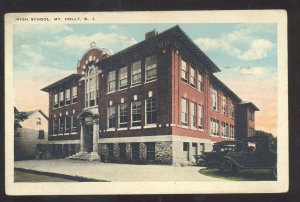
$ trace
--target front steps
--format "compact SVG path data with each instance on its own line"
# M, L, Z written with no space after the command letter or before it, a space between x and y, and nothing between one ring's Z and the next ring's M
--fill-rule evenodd
M89 153L84 151L81 151L75 154L76 155L69 156L69 159L78 160L94 161L99 161L100 159L100 157L98 153L97 152L93 152Z

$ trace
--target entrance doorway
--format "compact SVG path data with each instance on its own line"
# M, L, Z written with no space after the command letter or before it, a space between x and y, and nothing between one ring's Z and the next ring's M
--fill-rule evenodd
M92 152L93 150L93 125L86 125L85 128L85 148L88 153Z

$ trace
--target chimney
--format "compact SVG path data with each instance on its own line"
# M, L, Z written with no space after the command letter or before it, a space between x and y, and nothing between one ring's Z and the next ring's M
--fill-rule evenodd
M145 34L145 40L149 39L153 37L159 33L154 29L155 30L150 31Z

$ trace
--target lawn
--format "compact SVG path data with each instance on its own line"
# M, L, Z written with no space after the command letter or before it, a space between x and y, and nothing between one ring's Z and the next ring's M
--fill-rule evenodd
M251 169L239 170L238 172L228 173L224 173L215 168L203 168L205 169L200 169L199 172L204 175L210 176L211 177L220 178L228 180L237 181L274 181L278 180L273 176L273 171L269 169Z

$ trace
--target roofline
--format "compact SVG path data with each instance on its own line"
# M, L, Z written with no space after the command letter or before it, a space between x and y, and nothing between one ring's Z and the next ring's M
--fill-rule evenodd
M43 113L41 109L36 109L38 110L34 110L25 112L27 115L27 116L31 116L32 114L36 112L40 112L48 121L50 119ZM30 112L34 112L28 115L27 113L29 113Z
M63 84L63 83L68 81L74 78L79 78L81 77L77 74L72 74L59 80L41 89L41 91L48 92L52 89L61 84Z
M109 57L99 61L98 64L106 61L111 60L121 54L124 53L128 52L138 46L144 43L149 40L153 40L158 37L168 32L173 32L171 31L176 30L183 34L183 35L191 45L195 47L199 54L206 58L207 61L210 65L210 70L213 72L219 72L221 71L211 60L193 41L192 40L178 25L175 26L161 32L154 36L149 39L146 39L135 44L113 54Z
M234 96L237 101L238 99L238 102L240 102L243 100L237 95L227 86L218 78L214 75L212 74L211 73L212 78L216 80L221 86L222 87L228 92L230 92L228 93Z
M246 102L244 103L238 103L241 105L249 105L256 111L260 111L258 107L254 104L251 102Z

